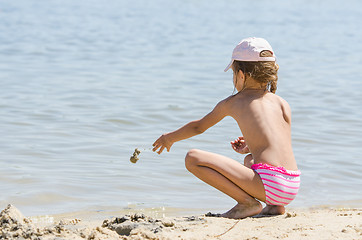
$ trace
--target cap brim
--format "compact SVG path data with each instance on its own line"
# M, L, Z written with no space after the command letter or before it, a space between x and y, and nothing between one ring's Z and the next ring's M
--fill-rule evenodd
M228 66L225 68L224 72L228 71L231 67L234 61L234 59L232 59Z

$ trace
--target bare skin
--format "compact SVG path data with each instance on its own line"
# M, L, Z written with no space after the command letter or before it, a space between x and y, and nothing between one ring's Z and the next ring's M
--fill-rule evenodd
M231 210L221 216L232 218L243 218L255 215L261 212L262 206L255 198L255 197L265 202L265 194L262 182L258 174L234 160L221 155L200 150L192 149L187 153L185 163L187 169L200 179L236 200L239 203Z
M261 213L267 215L284 213L284 207L269 206L263 209L258 200L265 202L265 190L259 175L249 167L255 163L265 163L276 166L280 166L290 170L298 170L294 157L291 144L291 112L288 103L278 96L267 91L266 86L245 75L242 71L234 72L233 82L238 93L219 102L212 111L201 119L192 121L175 131L161 135L153 144L153 150L160 154L165 149L169 150L175 142L200 134L229 115L235 119L243 135L230 143L232 147L236 152L243 154L251 152L244 160L244 165L232 159L217 154L194 149L188 152L185 159L186 168L192 173L203 181L223 192L237 201L237 205L221 216L231 218L243 218Z

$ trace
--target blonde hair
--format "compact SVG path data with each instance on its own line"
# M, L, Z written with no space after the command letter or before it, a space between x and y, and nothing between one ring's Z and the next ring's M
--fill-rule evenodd
M265 83L267 88L270 92L275 93L277 89L277 83L278 77L277 73L279 66L273 61L247 62L249 61L234 61L233 65L233 69L236 74L240 70L247 76L251 77L255 80L260 83ZM274 55L268 50L265 50L260 53L260 57L270 57Z

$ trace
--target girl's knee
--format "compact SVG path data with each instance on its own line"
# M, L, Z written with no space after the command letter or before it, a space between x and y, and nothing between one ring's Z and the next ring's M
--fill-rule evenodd
M251 168L251 167L254 163L254 158L253 160L252 154L248 154L244 159L244 166L245 166L249 168Z
M186 155L185 160L185 165L188 170L191 171L192 168L198 165L199 159L198 157L200 153L199 150L195 149L190 149Z

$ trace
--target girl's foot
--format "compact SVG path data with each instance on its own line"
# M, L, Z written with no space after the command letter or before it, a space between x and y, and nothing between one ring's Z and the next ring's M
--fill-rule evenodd
M249 203L239 203L227 212L223 214L221 214L221 217L236 219L240 219L252 216L259 214L262 210L262 204L254 199Z
M260 213L260 215L281 215L285 213L285 207L283 206L271 205L267 205Z

